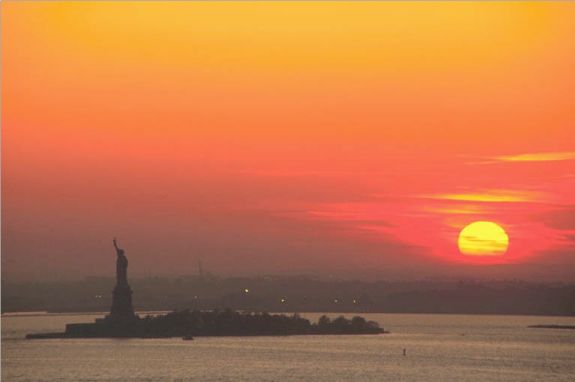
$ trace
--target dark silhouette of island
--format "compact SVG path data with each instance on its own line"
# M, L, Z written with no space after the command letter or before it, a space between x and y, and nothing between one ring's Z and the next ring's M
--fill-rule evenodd
M575 330L575 325L566 325L550 324L546 325L543 324L539 325L532 325L527 327L531 328L535 328L552 329L564 329Z
M151 315L137 319L131 323L116 321L108 321L104 320L86 324L67 324L65 333L50 333L28 334L25 338L32 339L69 338L154 338L216 336L274 336L297 335L324 335L379 334L384 332L377 322L367 321L362 317L356 316L350 319L340 316L332 320L325 315L320 318L317 323L312 323L296 314L290 315L261 313L239 312L227 309L222 311L215 310L211 311L186 310L155 316Z
M151 315L141 318L134 313L132 302L132 291L128 283L127 274L128 261L124 250L119 248L115 237L113 243L117 254L116 267L116 284L113 291L112 305L110 314L92 323L83 323L67 324L64 333L43 333L27 334L27 339L74 338L155 338L178 337L189 339L193 336L256 336L350 334L377 334L385 333L378 323L356 316L350 320L340 316L333 320L324 315L314 324L296 314L291 315L243 312L234 311L230 309L205 311L195 310L176 311L163 315Z

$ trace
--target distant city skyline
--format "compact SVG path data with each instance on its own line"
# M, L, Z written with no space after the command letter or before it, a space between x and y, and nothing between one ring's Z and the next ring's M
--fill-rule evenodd
M414 312L425 313L569 315L575 314L575 309L571 302L575 287L574 283L547 283L510 280L506 281L486 280L482 281L460 280L428 280L395 282L384 280L370 282L354 280L346 281L326 278L277 276L273 277L191 277L162 277L130 278L134 293L133 305L136 312L172 309L221 309L230 308L250 311L287 312L299 311L338 312L342 311L400 313ZM117 292L110 293L114 284L114 277L100 277L74 281L15 283L4 283L2 294L2 312L61 312L65 311L88 312L108 311Z

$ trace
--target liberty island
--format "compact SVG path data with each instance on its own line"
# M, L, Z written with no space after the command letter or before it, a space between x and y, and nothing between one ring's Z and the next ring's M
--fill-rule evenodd
M192 338L192 336L240 336L344 334L379 334L384 332L377 322L368 321L358 315L349 320L341 316L333 320L324 315L316 323L312 323L296 314L292 315L244 312L230 310L192 311L188 310L176 311L163 315L151 315L141 318L134 311L132 303L132 291L127 278L128 260L123 249L119 247L115 237L113 243L116 253L116 284L112 292L113 298L110 313L103 318L98 319L93 323L72 323L66 325L65 332L47 333L35 333L26 335L26 339L77 338L164 338L175 337Z

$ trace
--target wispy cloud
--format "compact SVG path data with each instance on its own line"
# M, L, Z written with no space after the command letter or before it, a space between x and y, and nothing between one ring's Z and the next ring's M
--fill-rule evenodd
M575 152L571 151L572 152L556 152L534 153L529 153L513 155L509 155L493 157L492 159L496 161L505 162L543 162L556 161L575 160Z
M560 152L550 152L528 153L509 155L505 155L486 157L476 157L460 156L465 159L465 163L469 165L488 165L506 163L518 163L541 162L551 162L575 160L575 151L564 151Z
M423 197L434 199L441 200L476 202L532 202L538 200L540 196L539 193L524 191L496 190L490 190L486 191L469 193L452 193L429 195Z
M263 177L279 177L277 178L286 177L286 178L293 177L304 177L327 176L333 176L345 174L351 173L347 171L335 171L313 170L295 170L291 171L287 170L282 171L280 170L275 171L267 170L243 170L238 172L241 174Z
M489 210L487 210L483 207L477 206L468 206L460 206L452 208L446 207L430 207L426 206L422 209L427 212L451 215L474 215L485 214L489 212Z

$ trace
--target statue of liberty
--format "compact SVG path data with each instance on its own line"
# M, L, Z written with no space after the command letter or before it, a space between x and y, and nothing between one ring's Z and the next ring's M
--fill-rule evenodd
M117 253L116 268L116 279L117 285L122 284L127 284L127 274L128 260L124 253L124 250L118 247L116 238L114 238L113 243Z
M116 263L116 284L113 293L113 298L111 310L109 317L111 319L121 320L130 319L137 317L134 313L132 302L132 291L128 283L127 276L128 260L123 249L119 248L116 238L113 238L113 244L117 254Z

